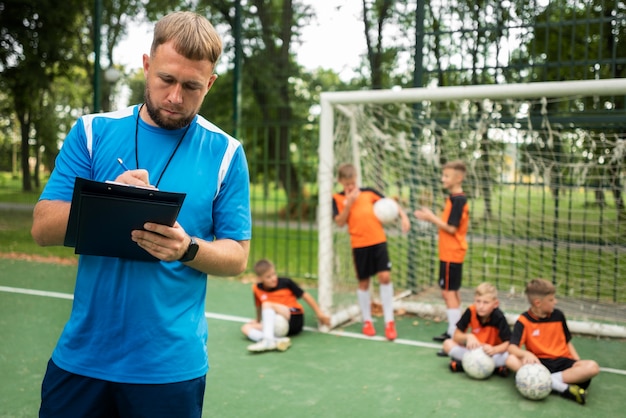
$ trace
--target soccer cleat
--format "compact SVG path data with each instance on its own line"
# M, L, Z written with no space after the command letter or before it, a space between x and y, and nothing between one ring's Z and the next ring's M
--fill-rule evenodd
M395 326L395 322L393 321L389 321L386 326L385 333L386 338L391 341L395 340L397 337L397 332Z
M449 367L452 372L463 372L464 370L461 361L453 360L450 361Z
M572 400L582 405L586 404L586 391L582 388L577 385L568 385L568 388L563 392L561 394L562 397Z
M440 350L438 351L437 351L436 355L440 357L448 357L448 355L444 350Z
M433 337L433 340L436 341L442 342L446 340L447 339L451 338L449 334L446 332L438 336Z
M372 336L376 335L376 332L374 327L371 321L365 321L363 325L362 331L364 335L368 336Z
M494 374L495 374L502 377L507 377L509 373L509 371L507 367L505 366L499 366L494 369Z
M281 337L283 338L277 338L275 341L277 350L283 352L287 350L291 345L291 341L290 338L286 337Z
M276 340L271 340L263 339L247 347L248 351L256 353L275 350L277 349Z

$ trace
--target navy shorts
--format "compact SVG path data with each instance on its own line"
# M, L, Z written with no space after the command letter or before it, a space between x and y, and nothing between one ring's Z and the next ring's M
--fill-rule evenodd
M70 373L60 368L50 359L42 385L42 400L39 413L40 418L54 417L59 418L77 417L104 418L130 417L137 418L200 418L202 414L206 377L202 376L188 381L166 384L136 384L118 383L96 379Z
M570 358L560 357L552 359L544 358L539 358L539 361L552 373L560 372L570 368L578 361ZM576 384L584 389L587 389L591 382L591 379L581 382L577 382Z
M559 372L567 369L572 367L576 360L569 358L560 357L560 358L549 359L545 358L539 358L540 362L552 373Z
M459 290L461 286L462 272L463 263L454 263L450 262L440 261L440 266L439 285L442 290L455 291Z
M353 248L353 258L358 280L366 280L380 272L385 271L391 271L391 264L388 253L386 242L371 246L359 248Z
M297 313L292 312L290 316L289 325L289 330L287 336L293 336L298 334L302 331L304 324L304 314L300 312L295 312Z

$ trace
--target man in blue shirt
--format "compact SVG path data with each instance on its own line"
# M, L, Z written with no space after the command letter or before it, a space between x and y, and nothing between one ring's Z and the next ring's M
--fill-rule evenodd
M241 144L198 114L202 101L217 78L214 69L222 50L221 38L205 18L190 12L176 12L166 16L156 24L150 55L143 55L143 68L146 81L145 103L115 112L87 115L80 118L66 137L50 178L35 208L32 235L39 245L63 245L67 226L75 177L150 187L187 194L174 227L146 222L144 229L132 231L132 241L159 260L154 262L85 255L80 256L72 312L49 362L42 386L41 417L147 416L154 417L201 417L207 367L207 329L204 307L207 275L230 276L239 274L246 269L251 235L248 167ZM128 170L121 168L118 159L124 160Z

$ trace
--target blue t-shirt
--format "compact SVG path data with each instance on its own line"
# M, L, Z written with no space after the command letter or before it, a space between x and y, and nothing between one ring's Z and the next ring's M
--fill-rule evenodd
M142 262L115 258L83 255L79 259L72 311L52 356L53 361L61 368L73 373L110 381L130 383L169 383L192 379L204 375L208 369L206 344L208 335L205 310L206 275L179 262ZM200 116L196 116L167 168L163 171L185 129L167 130L151 126L139 119L136 151L135 134L139 106L132 106L116 112L83 116L74 125L65 140L56 161L56 165L40 199L71 201L76 176L100 181L113 180L122 172L116 158L122 158L130 169L135 169L135 150L141 167L148 170L153 185L163 172L158 188L164 191L187 193L178 221L188 234L209 241L217 239L249 240L251 236L251 222L249 192L249 175L245 154L240 143Z

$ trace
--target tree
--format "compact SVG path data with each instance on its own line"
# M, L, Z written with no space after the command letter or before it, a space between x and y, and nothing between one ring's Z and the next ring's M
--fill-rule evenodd
M14 0L6 0L0 6L0 10L11 10L10 14L6 12L0 14L0 41L3 45L0 54L0 85L12 96L13 108L20 126L21 144L21 164L23 180L23 190L32 191L30 164L29 166L30 147L29 143L33 128L33 122L41 108L41 98L50 88L56 77L66 73L71 66L79 61L75 49L76 33L80 32L80 21L81 0L68 0L60 3L53 1L25 2Z

